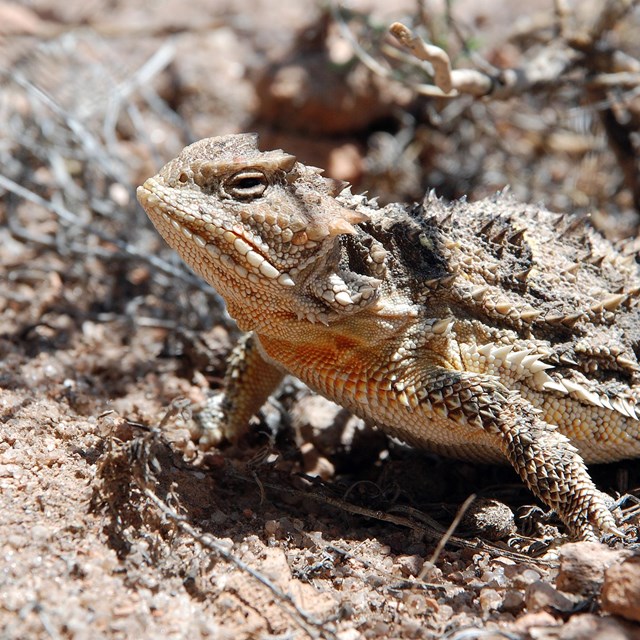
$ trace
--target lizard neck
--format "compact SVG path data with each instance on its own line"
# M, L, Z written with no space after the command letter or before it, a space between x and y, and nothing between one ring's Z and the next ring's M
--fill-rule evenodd
M265 355L271 360L279 364L308 384L313 370L317 372L318 368L349 372L354 378L369 373L369 369L380 361L379 353L393 353L397 348L398 336L402 335L402 328L408 323L406 318L381 318L367 314L362 314L345 318L328 326L303 320L288 318L277 325L270 324L265 330L255 330Z

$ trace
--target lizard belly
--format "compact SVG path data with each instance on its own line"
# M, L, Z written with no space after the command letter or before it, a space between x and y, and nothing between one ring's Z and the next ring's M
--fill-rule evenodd
M540 368L539 362L544 362L544 356L537 353L524 342L509 346L487 343L480 346L474 342L463 343L460 366L467 371L496 377L508 389L518 391L521 396L541 411L541 416L551 427L555 427L572 442L587 463L598 463L611 462L640 455L640 439L638 435L638 421L635 410L630 405L605 403L605 395L581 390L580 377L571 378L571 372L567 372L578 392L570 392L557 382L563 379L562 369L559 373L555 367L544 365L544 369ZM590 390L598 389L597 383L582 379ZM557 385L552 389L543 389L545 380ZM534 369L522 365L528 358L533 360Z
M607 463L640 456L640 438L636 435L638 420L606 407L589 404L570 397L559 397L559 394L541 393L522 383L516 383L513 388L518 388L522 396L542 411L542 417L551 425L556 425L561 433L569 438L587 463Z
M390 434L414 446L451 457L482 462L506 462L504 457L484 430L448 418L444 412L433 409L428 397L428 391L421 382L418 369L395 364L390 357L372 357L372 350L360 350L346 340L341 344L326 345L316 341L294 347L261 337L260 341L265 354L315 391ZM383 353L386 347L382 343L379 347ZM373 356L381 356L377 351Z

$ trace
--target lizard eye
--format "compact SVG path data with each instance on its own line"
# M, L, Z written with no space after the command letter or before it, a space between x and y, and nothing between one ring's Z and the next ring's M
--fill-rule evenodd
M251 169L238 172L226 180L223 186L226 193L233 198L244 200L248 200L258 198L262 196L269 185L269 182L266 176L262 171Z

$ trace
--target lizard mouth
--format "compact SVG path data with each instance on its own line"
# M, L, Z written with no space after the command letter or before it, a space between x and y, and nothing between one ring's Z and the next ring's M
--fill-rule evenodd
M275 281L285 287L292 287L296 284L288 273L282 272L265 257L256 245L244 232L240 225L227 224L223 225L211 223L207 224L206 235L215 241L207 239L189 223L195 221L195 216L187 211L179 209L162 197L161 190L155 180L149 179L137 191L137 197L154 224L169 244L175 249L178 242L171 237L178 234L192 242L205 252L215 261L221 264L225 272L233 271L237 275L256 283L262 278Z

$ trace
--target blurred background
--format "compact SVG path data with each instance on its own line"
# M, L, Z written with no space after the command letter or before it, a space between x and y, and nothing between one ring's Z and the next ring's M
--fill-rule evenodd
M270 0L0 0L0 510L4 537L0 581L0 637L259 637L288 637L297 626L278 609L262 609L250 578L227 590L227 569L201 559L189 539L179 549L175 531L126 482L133 463L125 454L115 472L109 462L114 440L123 444L157 424L178 395L197 401L221 384L228 352L237 332L212 288L198 280L164 244L135 200L135 188L188 144L200 138L247 131L260 132L262 149L281 148L386 202L419 200L431 189L444 198L482 198L507 188L522 202L541 203L554 211L590 214L593 225L637 255L640 200L640 9L636 0L362 0L342 3ZM510 601L497 592L482 600L456 600L460 583L506 579L474 563L480 555L446 555L429 579L451 574L451 589L436 601L422 595L407 605L400 591L356 580L353 601L342 580L340 555L335 585L331 553L313 547L301 530L345 535L329 506L317 516L305 503L287 520L287 506L264 504L256 487L229 480L220 458L200 476L172 458L164 482L180 490L181 507L206 531L243 543L250 536L249 566L271 553L275 535L305 579L327 573L333 599L318 616L330 616L339 602L346 629L351 615L373 637L422 637L427 627L439 638L445 629L504 614L512 619L524 610L524 581L515 585ZM433 460L386 464L385 440L354 445L324 427L339 424L357 434L362 427L289 381L259 422L266 431L292 417L298 451L286 459L291 468L331 479L345 471L373 481L359 485L365 506L386 495L407 496L411 505L442 501L434 513L447 522L470 490L493 484L495 472ZM492 81L487 96L461 91L445 97L434 85L431 65L417 60L387 34L397 20L446 52L454 69L475 68ZM421 561L427 550L404 530L351 518L348 527L357 554L371 553L368 568L386 560L390 550ZM514 476L500 477L494 484L525 501L533 500ZM199 456L184 429L169 436L180 455ZM630 482L621 464L599 486L625 491ZM220 636L220 623L233 617L235 626ZM314 590L304 606L323 603ZM365 549L355 544L371 537L379 541ZM90 488L101 499L89 510Z
M520 1L500 0L490 2L423 0L361 0L342 4L303 0L294 3L248 0L79 1L27 0L0 3L0 227L3 265L14 269L13 276L47 250L66 263L66 276L82 280L109 262L109 273L96 274L90 288L113 301L139 299L141 283L163 273L201 289L154 234L134 198L135 187L188 144L200 138L242 131L259 131L264 149L279 147L386 202L419 200L429 188L445 198L481 198L507 187L522 201L543 203L552 210L590 213L595 224L614 239L636 235L640 206L639 168L640 76L640 9L631 1L532 0L524 13ZM476 68L496 78L502 69L521 69L547 63L548 51L566 59L559 72L511 93L511 97L459 95L445 98L434 93L430 66L415 59L388 36L388 26L399 19L448 53L454 68Z

